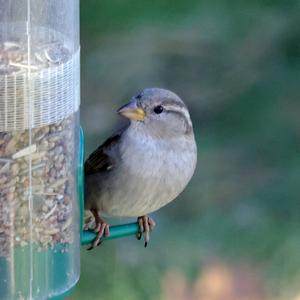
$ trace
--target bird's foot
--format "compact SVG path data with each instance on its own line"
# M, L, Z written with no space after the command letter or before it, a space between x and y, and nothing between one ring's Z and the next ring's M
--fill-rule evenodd
M137 221L138 221L139 226L140 230L138 234L136 236L139 241L143 235L144 237L144 245L146 248L148 244L150 239L150 233L154 228L156 224L153 219L146 215L144 216L138 217Z
M98 246L102 243L101 239L104 237L108 237L110 235L109 226L100 216L97 210L91 210L95 218L95 221L96 225L94 229L89 229L91 230L95 233L97 234L91 245L87 250L91 250Z
M91 228L93 224L93 220L92 216L88 216L88 217L84 219L84 223L83 228L84 231L88 231L92 229Z

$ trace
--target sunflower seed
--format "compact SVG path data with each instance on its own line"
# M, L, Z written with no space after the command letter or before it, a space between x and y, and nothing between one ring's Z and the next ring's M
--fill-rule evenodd
M37 148L35 144L33 145L31 145L15 153L12 157L12 159L19 159L19 158L33 154L35 151L36 153Z

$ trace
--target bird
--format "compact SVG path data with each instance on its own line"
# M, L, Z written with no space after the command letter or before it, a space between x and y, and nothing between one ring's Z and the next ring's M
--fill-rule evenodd
M117 217L137 217L140 231L136 238L144 237L144 244L146 248L150 238L150 233L156 225L153 219L148 215L171 202L184 190L194 173L197 162L197 148L191 118L187 107L180 97L172 91L160 88L146 88L133 97L129 102L117 110L118 114L129 120L128 124L113 134L89 156L85 162L84 169L85 181L84 185L85 201L85 210L90 211L95 219L95 226L93 230L97 234L89 249L93 249L101 243L104 236L109 236L109 225L104 218Z

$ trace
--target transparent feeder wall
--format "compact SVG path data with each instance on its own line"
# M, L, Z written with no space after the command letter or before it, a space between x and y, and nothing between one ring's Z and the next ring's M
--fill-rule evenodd
M74 286L79 277L79 258L80 232L77 184L79 117L78 113L80 97L79 84L79 6L78 0L0 0L0 299L6 300L15 299L49 299L62 294Z

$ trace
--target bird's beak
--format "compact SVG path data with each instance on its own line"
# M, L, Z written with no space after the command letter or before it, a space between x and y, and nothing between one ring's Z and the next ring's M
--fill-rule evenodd
M119 110L117 112L121 115L131 120L140 121L144 121L145 115L145 111L137 106L136 101L132 100L134 101L132 101L118 109Z

